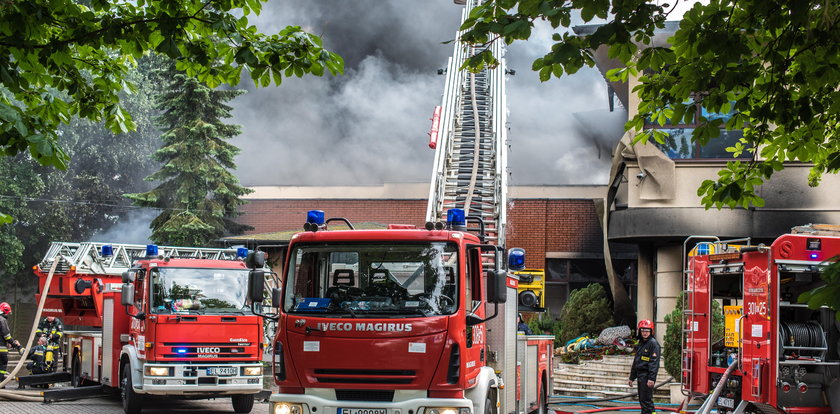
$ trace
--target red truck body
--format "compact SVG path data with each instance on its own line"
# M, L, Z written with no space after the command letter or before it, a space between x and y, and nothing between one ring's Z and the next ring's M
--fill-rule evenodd
M54 260L59 261L47 294L43 314L60 317L68 328L64 353L74 385L97 383L129 393L129 404L124 404L127 412L138 412L142 396L148 394L196 398L233 396L236 411L253 404L253 395L262 390L263 320L251 312L245 301L249 268L231 250L175 248L160 247L162 254L145 257L128 257L146 250L146 246L93 243L54 243L46 259L33 269L39 278L39 300ZM122 260L100 253L103 245L114 255L126 254ZM123 295L130 288L133 304L125 307ZM201 258L178 258L179 253L190 252Z
M831 413L830 401L832 382L836 382L840 368L840 332L834 311L825 307L813 310L797 302L798 295L824 283L819 276L829 261L840 253L840 238L824 235L786 234L775 240L771 246L726 247L724 243L715 243L715 253L694 256L690 259L687 273L686 348L683 353L683 389L694 393L709 394L718 383L732 360L737 363L716 402L721 412L733 412L740 406L748 410L779 411L789 413ZM713 300L721 303L728 312L724 339L712 338Z
M484 244L479 237L466 231L417 229L412 226L392 226L386 230L306 231L292 237L286 258L283 295L278 308L278 332L274 344L274 376L280 392L271 396L271 413L312 414L323 412L343 414L480 413L546 410L554 336L518 336L515 328L517 279L488 271L501 256L495 246ZM494 288L502 290L504 299L490 299Z

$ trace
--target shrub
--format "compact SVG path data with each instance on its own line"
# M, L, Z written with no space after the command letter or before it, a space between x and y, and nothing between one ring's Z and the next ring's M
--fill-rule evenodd
M560 323L561 327L559 337L561 345L583 334L598 335L602 329L613 326L612 307L605 290L601 284L593 283L584 288L572 291L569 298L560 313Z
M538 313L536 317L530 318L527 323L533 334L540 335L544 334L549 335L555 335L554 344L555 348L562 345L559 339L560 329L560 325L559 321L552 317L550 312L547 308L544 312Z
M683 294L678 299L674 310L669 314L665 316L664 320L667 325L665 336L663 338L663 345L662 350L665 370L679 382L681 378L681 367L682 347L680 342L682 335L682 317L685 295ZM719 342L724 336L724 318L722 307L718 301L713 301L712 305L713 323L712 343Z

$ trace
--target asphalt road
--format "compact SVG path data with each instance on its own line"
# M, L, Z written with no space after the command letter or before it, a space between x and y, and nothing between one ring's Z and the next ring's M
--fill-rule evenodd
M0 401L0 413L5 414L58 414L119 414L123 412L119 398L95 398L73 401L58 402L49 404L34 402ZM143 414L186 413L203 413L210 414L233 413L230 400L226 399L203 400L147 399L143 407ZM268 414L268 403L256 402L251 413Z

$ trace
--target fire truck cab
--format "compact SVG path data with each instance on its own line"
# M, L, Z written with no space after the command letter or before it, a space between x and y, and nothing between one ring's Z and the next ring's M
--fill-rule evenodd
M323 212L311 211L304 232L292 236L286 258L282 296L277 304L278 333L274 342L274 377L280 392L271 396L271 414L457 414L546 411L554 337L517 335L515 324L516 308L516 282L502 269L502 249L467 231L463 210L456 210L449 224L427 222L426 229L394 224L387 230L327 230L326 223L336 219L323 220ZM259 303L263 296L260 272L254 272L249 293L252 303Z
M826 283L820 276L828 264L840 254L840 237L811 229L795 234L784 234L769 246L761 245L753 246L743 240L736 246L726 242L714 241L689 258L685 276L684 342L682 376L683 389L688 394L711 394L720 413L745 412L824 413L840 413L840 407L831 407L831 394L840 392L840 324L835 311L824 306L814 310L797 301L800 295ZM723 335L715 335L715 325L724 324Z

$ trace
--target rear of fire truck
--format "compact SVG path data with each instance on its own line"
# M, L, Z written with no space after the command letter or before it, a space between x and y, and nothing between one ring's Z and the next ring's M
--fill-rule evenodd
M326 230L322 212L314 212L306 226L307 231L292 237L285 267L284 287L277 314L279 331L274 343L274 377L280 391L270 397L272 414L463 414L496 412L501 381L488 363L497 356L489 349L486 322L499 314L499 303L515 306L515 294L508 292L505 273L495 261L500 255L499 247L486 244L476 235L440 224L417 230L412 226L392 226L386 230ZM509 332L510 345L516 343L515 328ZM255 302L262 297L262 292L252 292ZM489 271L483 268L488 262L493 265Z
M244 251L213 249L170 248L154 246L114 245L81 243L71 253L56 259L64 263L54 277L49 290L46 308L56 316L63 317L68 325L82 330L68 330L66 354L74 386L100 384L105 387L121 390L123 406L126 413L140 413L145 395L203 398L231 397L235 412L251 412L255 394L262 391L262 318L253 314L246 304L248 269L242 259ZM51 259L36 268L43 290ZM131 257L140 247L145 251L144 258Z
M812 234L786 234L775 240L770 246L742 244L735 246L725 242L714 242L709 246L712 254L697 255L691 258L686 274L685 349L683 353L683 388L694 393L711 394L717 388L710 405L716 405L721 413L743 412L840 413L840 407L832 407L832 394L840 393L840 326L835 311L824 306L814 310L796 300L801 294L824 284L821 275L830 261L840 254L840 236ZM712 337L713 301L720 303L726 332L722 338Z

